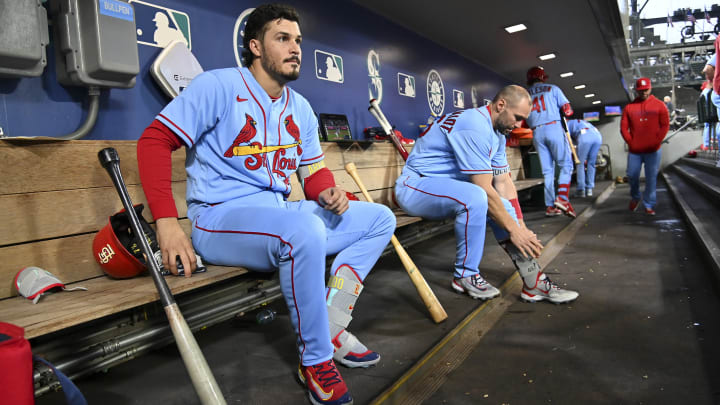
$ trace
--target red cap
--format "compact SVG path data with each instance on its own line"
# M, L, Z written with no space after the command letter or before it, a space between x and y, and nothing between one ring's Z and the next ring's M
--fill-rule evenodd
M651 87L651 82L649 78L645 77L641 77L636 80L635 86L635 90L639 91L644 90L650 89Z

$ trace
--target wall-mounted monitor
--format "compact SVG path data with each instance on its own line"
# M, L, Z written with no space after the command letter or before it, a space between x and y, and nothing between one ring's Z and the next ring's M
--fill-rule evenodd
M618 116L622 114L622 111L620 106L606 106L604 107L605 111L605 115L608 116Z
M598 111L594 111L596 112L587 112L583 113L583 120L590 122L593 121L599 121L600 116L600 112Z

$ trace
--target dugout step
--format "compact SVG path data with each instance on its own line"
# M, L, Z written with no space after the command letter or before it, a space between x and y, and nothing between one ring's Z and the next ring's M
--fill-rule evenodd
M670 167L677 173L684 178L683 179L691 185L697 190L704 194L706 198L713 200L715 204L720 204L720 169L717 169L718 174L715 174L708 170L708 171L686 164L677 162Z
M717 160L717 152L712 152L712 157L707 151L702 153L707 153L707 157L702 157L699 153L697 158L690 158L684 157L679 159L675 164L682 164L691 166L709 173L715 175L720 176L720 168L716 166Z
M689 168L676 167L671 171L663 171L662 176L686 223L691 232L694 236L709 266L707 266L713 277L718 288L720 288L720 229L717 225L720 217L720 206L718 202L717 185L703 183L701 178L692 177L701 174L697 172L691 173ZM713 179L716 184L717 179Z

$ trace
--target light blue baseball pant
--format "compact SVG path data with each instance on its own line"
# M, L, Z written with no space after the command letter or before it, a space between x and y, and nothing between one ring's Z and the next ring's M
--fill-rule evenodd
M589 131L584 134L580 135L578 139L578 148L577 152L580 163L576 165L577 187L578 190L592 189L595 185L595 176L596 170L595 165L602 140L601 136L596 131ZM588 162L586 168L584 162Z
M546 206L554 206L554 202L556 197L555 186L555 165L557 164L560 168L560 174L558 180L559 185L570 184L573 167L573 163L570 149L560 121L554 123L544 125L537 127L533 130L533 143L538 153L544 179L544 194Z
M708 147L710 146L710 128L712 124L708 122L704 122L703 133L703 146L707 148Z
M642 200L644 207L652 209L656 203L656 187L658 171L661 158L661 149L655 152L641 154L629 153L628 158L628 162L627 173L629 178L631 198L640 202L641 198L639 187L639 177L642 165L644 164L645 172L645 188L642 195Z
M455 218L454 230L456 239L456 256L453 277L462 278L479 274L479 265L483 256L486 230L486 223L490 225L498 242L509 240L509 234L502 228L489 218L487 194L481 187L470 182L441 177L423 177L405 170L395 183L395 194L398 205L409 215L435 220ZM505 208L517 223L515 209L508 200L502 199Z
M332 265L333 274L341 265L349 265L364 280L388 243L395 229L395 217L391 210L383 205L350 200L348 210L340 216L324 209L314 201L284 201L280 193L266 191L199 210L193 224L192 239L194 248L203 259L212 264L246 267L250 270L268 272L279 268L280 284L298 339L298 347L301 363L307 367L332 359L334 348L331 342L325 296L326 290L325 281L326 255L337 254Z

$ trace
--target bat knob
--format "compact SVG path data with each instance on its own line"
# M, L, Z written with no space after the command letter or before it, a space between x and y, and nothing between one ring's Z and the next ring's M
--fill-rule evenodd
M98 158L101 165L106 168L113 163L119 162L119 156L115 148L104 148L98 152Z

